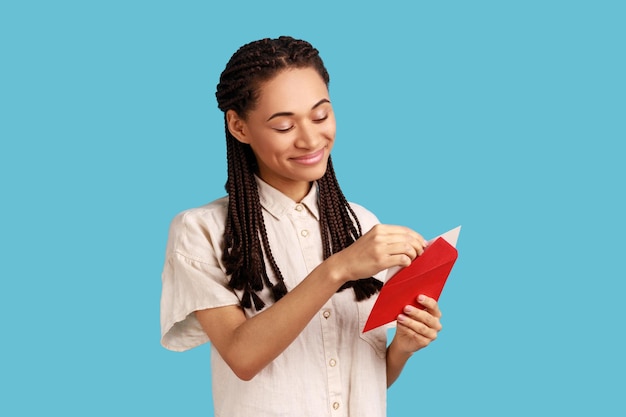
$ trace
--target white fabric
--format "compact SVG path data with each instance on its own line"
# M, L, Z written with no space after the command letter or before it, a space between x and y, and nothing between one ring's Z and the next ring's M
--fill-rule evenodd
M249 382L237 378L215 349L211 348L213 399L216 417L263 416L315 417L330 416L359 417L378 417L386 415L386 330L382 327L362 335L361 331L376 297L356 303L352 289L347 289L333 296L287 349ZM209 341L192 312L202 309L239 304L238 295L227 286L228 279L221 261L221 245L227 210L227 196L202 207L188 210L175 217L171 225L162 277L161 321L162 345L169 350L183 351ZM264 182L257 179L265 224L274 257L284 277L287 289L291 290L323 261L316 185L299 205ZM375 216L361 206L351 204L365 233L378 222ZM272 302L265 291L262 297L269 307ZM384 271L375 277L383 281L385 277ZM246 315L250 317L257 313L246 309ZM268 267L270 278L275 278Z

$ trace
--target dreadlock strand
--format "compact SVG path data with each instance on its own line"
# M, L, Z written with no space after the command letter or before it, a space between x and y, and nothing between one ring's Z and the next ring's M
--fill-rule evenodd
M333 247L338 247L342 249L353 243L362 235L362 228L354 211L350 206L340 188L332 165L332 161L329 159L327 171L322 180L324 184L324 189L329 191L328 195L323 199L329 201L329 211L335 213L335 209L338 215L330 216L330 225L321 227L337 231L337 233L329 233L333 241ZM349 288L353 289L357 301L361 301L370 297L382 289L382 282L372 277L347 282L340 287L339 292ZM320 200L323 192L320 188ZM332 253L337 253L334 249Z
M266 285L272 292L274 300L277 301L285 295L287 291L283 276L272 252L266 230L263 215L259 218L262 223L261 236L263 248L272 269L278 281L277 284L273 284L268 278ZM267 274L265 274L266 278Z

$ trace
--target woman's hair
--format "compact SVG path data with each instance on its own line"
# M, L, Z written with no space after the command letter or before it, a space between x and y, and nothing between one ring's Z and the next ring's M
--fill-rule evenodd
M276 302L287 293L282 273L273 256L267 235L254 174L257 170L256 160L251 147L236 140L230 132L225 117L228 171L228 176L225 188L229 196L228 214L224 234L223 260L227 274L231 275L229 285L232 289L242 291L241 306L246 308L254 307L258 312L266 305L257 294L267 286ZM233 110L244 119L257 102L262 84L287 68L314 68L328 86L329 76L316 48L305 41L283 36L276 39L262 39L242 46L230 59L221 75L216 94L218 106L225 114L229 110ZM322 178L318 180L320 222L324 259L347 247L362 235L361 226L354 212L348 203L339 186L329 157L327 169ZM371 277L345 283L338 291L352 287L358 301L368 298L380 290L382 283ZM267 274L264 254L276 278L276 282L272 282Z

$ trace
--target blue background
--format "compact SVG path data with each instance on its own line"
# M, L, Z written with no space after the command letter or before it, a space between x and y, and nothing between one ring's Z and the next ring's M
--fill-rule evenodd
M445 327L435 344L414 356L389 394L389 416L438 415L520 416L525 415L625 415L624 268L624 145L626 108L625 7L621 1L478 1L294 2L35 1L3 2L0 6L0 244L1 270L0 414L15 416L58 415L211 415L209 349L207 345L182 354L167 351L159 345L160 276L169 221L177 212L222 197L225 172L223 121L214 99L215 84L227 60L238 47L254 39L288 34L309 40L320 50L331 75L331 95L339 123L333 158L346 196L374 211L383 222L408 225L430 238L461 223L460 256L441 299Z

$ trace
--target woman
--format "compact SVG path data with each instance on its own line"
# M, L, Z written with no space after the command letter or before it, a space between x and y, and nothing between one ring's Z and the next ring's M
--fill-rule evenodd
M396 380L409 357L435 339L441 327L441 313L435 300L420 295L421 310L408 306L398 318L396 334L388 347L384 328L361 332L389 267L406 266L423 252L427 242L417 233L405 227L379 224L375 216L360 206L347 202L336 181L330 157L335 138L335 120L328 90L329 77L317 50L305 41L284 37L251 42L235 52L221 75L216 94L219 106L225 115L228 166L227 197L177 215L171 225L164 268L161 308L162 344L168 349L182 351L210 341L215 416L385 416L386 388Z

